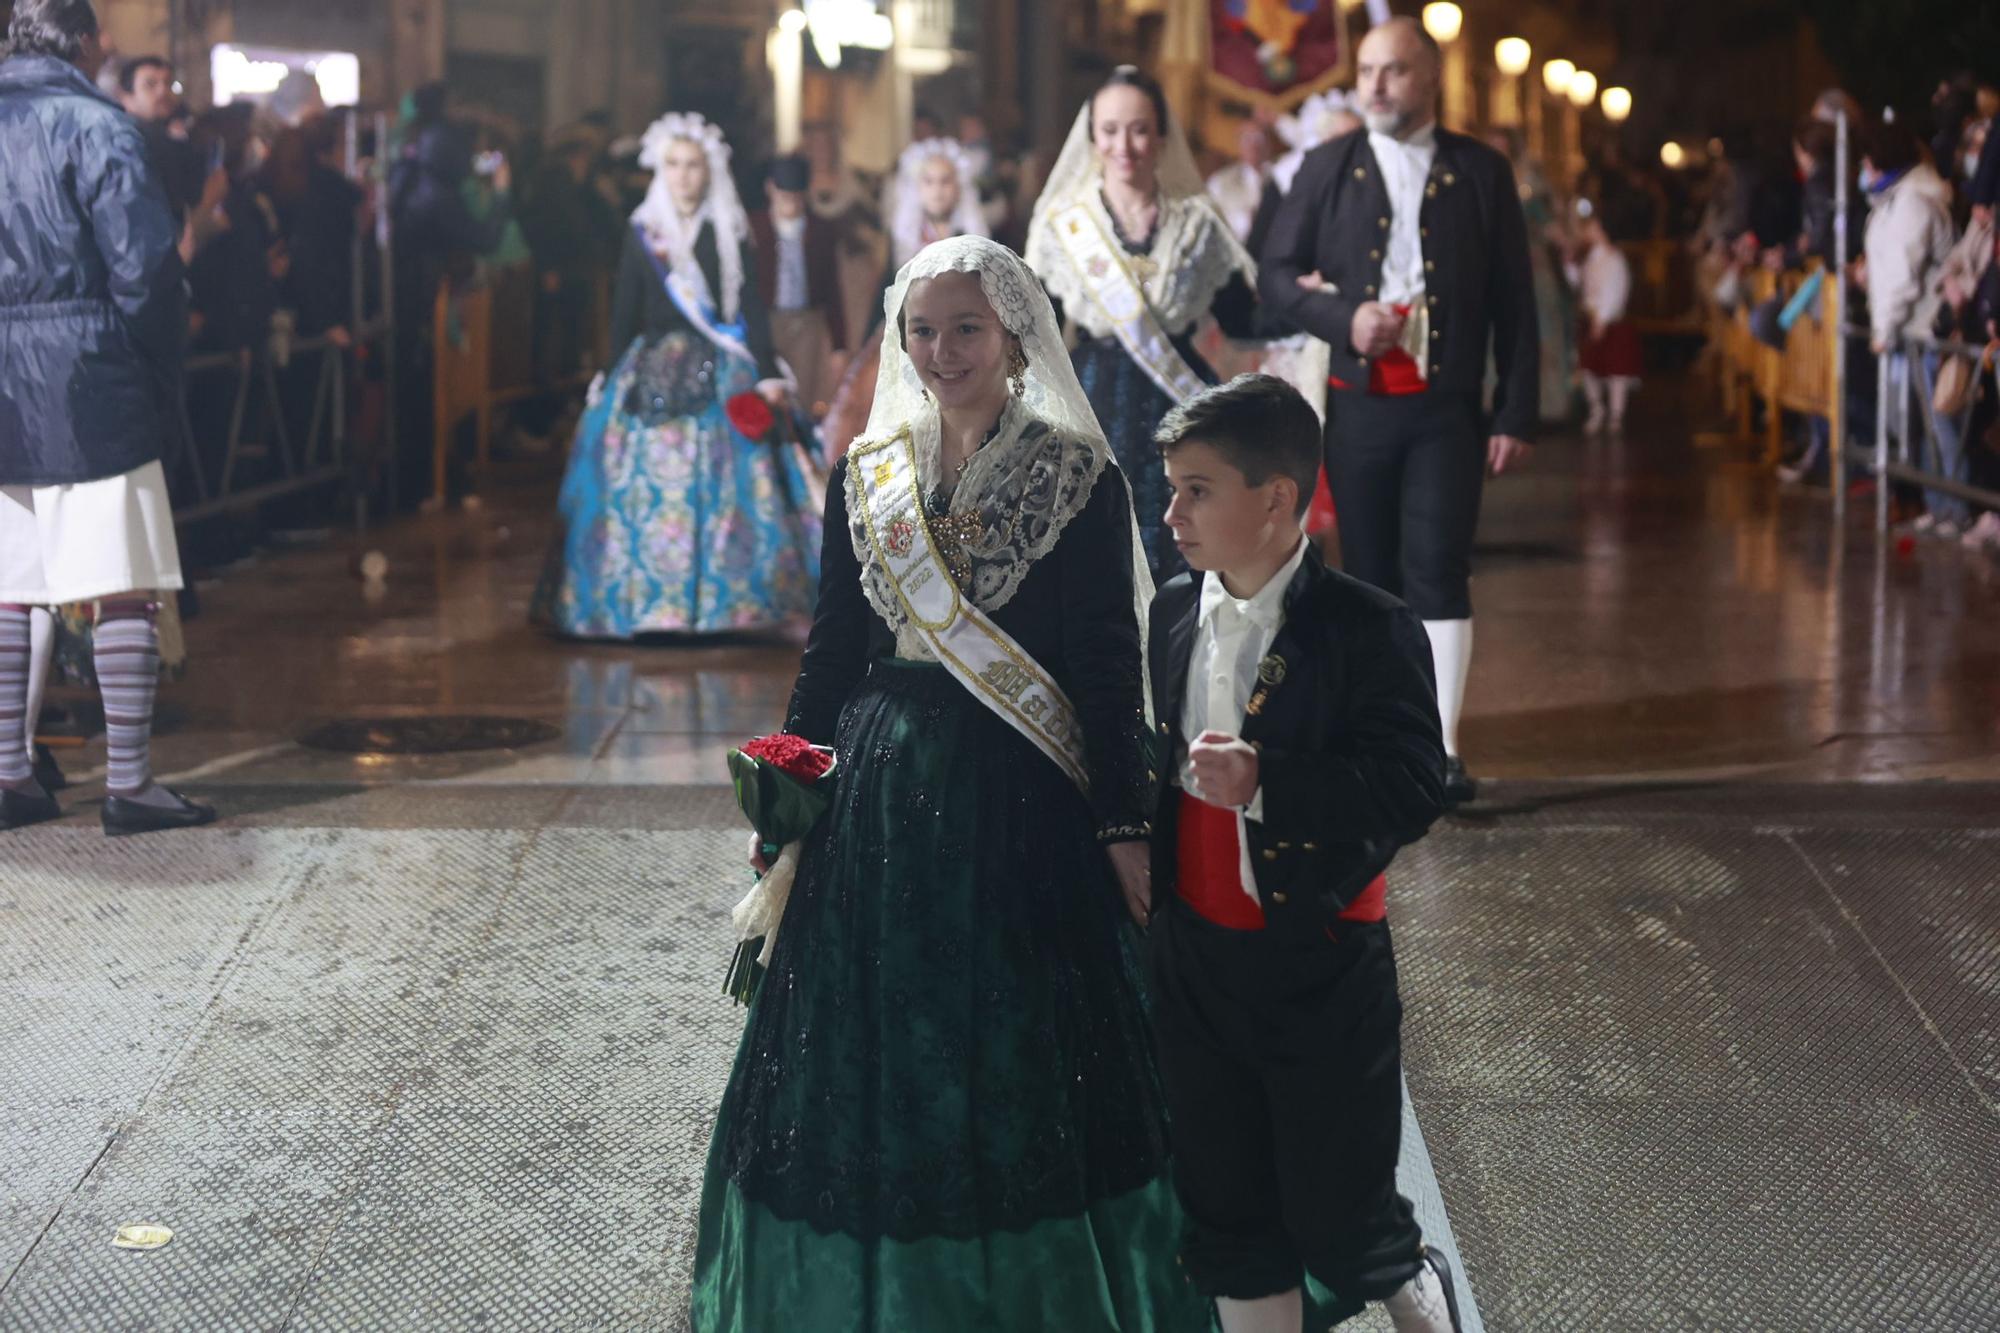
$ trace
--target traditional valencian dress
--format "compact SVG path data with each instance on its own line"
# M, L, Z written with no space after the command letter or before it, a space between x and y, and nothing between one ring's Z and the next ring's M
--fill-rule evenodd
M1070 1333L1206 1329L1208 1312L1172 1260L1180 1224L1167 1178L1167 1133L1139 989L1136 939L1103 844L1143 837L1147 787L1141 601L1151 590L1135 551L1128 491L1076 387L1047 301L1018 257L985 238L960 237L926 248L889 293L891 323L912 277L976 269L995 308L1029 356L1028 381L954 485L939 475L939 425L897 340L887 341L875 417L835 472L828 494L823 589L786 729L835 748L842 764L832 807L808 839L714 1129L704 1186L691 1313L697 1333L1060 1329Z
M1143 544L1153 576L1161 581L1187 568L1163 520L1170 495L1153 434L1167 410L1217 381L1217 375L1194 347L1198 321L1210 313L1230 338L1250 338L1256 330L1255 265L1205 190L1182 131L1170 122L1158 172L1158 218L1151 236L1127 237L1103 200L1102 179L1090 141L1090 105L1086 101L1036 206L1026 242L1026 258L1078 335L1072 363L1132 490Z
M710 162L710 194L692 219L680 216L659 177L632 221L616 281L611 344L622 352L579 423L558 503L562 525L531 609L532 620L577 637L628 639L647 632L714 633L769 627L809 614L817 585L818 496L802 449L783 432L753 439L738 419L745 397L784 373L771 345L769 316L751 278L745 243L749 227L729 175L729 152L717 130L692 114L666 116L648 131L642 159L658 171L668 144L681 139L703 147Z

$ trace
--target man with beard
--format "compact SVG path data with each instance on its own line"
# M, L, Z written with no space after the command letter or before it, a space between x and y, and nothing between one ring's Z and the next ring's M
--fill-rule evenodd
M1537 419L1538 334L1525 223L1510 164L1493 148L1436 125L1442 54L1417 22L1399 17L1372 30L1357 52L1357 100L1368 126L1310 152L1272 226L1262 257L1260 293L1281 319L1328 342L1332 350L1325 461L1338 516L1345 572L1401 597L1422 618L1432 643L1448 764L1448 798L1455 804L1470 800L1477 790L1458 754L1458 724L1472 652L1470 559L1485 474L1499 474L1524 459ZM1489 348L1499 376L1490 411L1481 399Z

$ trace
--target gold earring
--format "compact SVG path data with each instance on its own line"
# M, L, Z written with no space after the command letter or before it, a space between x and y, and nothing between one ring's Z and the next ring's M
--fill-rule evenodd
M1011 382L1013 394L1018 398L1025 395L1025 377L1029 364L1024 352L1017 344L1011 351L1009 378Z

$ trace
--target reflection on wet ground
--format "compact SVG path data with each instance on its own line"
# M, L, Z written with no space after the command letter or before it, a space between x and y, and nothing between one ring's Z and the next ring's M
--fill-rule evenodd
M1624 441L1552 440L1525 472L1490 485L1476 566L1477 654L1463 738L1474 771L1503 780L1705 775L1798 781L2000 775L2000 567L1958 548L1878 544L1861 512L1837 535L1824 495L1785 488L1722 450L1696 450L1678 419L1655 420ZM159 771L234 786L272 782L701 783L721 780L720 747L780 723L803 633L605 645L560 641L527 626L523 615L551 533L552 477L546 469L496 478L482 504L385 527L368 538L268 554L222 573L187 632L192 655L187 678L164 691ZM310 726L347 716L509 714L558 724L559 739L517 750L447 755L342 755L292 744ZM387 555L388 577L373 587L353 572L364 548ZM97 762L89 748L70 757L85 772Z

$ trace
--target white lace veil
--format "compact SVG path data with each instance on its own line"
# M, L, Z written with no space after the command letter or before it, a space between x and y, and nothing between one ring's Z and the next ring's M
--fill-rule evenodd
M656 250L665 252L676 279L728 323L739 315L743 279L743 248L749 235L749 224L730 169L731 151L720 128L706 121L699 113L669 113L651 124L643 136L639 162L655 174L644 199L632 216ZM708 161L709 187L701 206L691 218L683 218L673 199L662 172L668 147L674 140L685 140L701 148ZM694 247L704 221L714 228L723 292L710 292L707 277L694 257Z
M937 407L925 391L900 337L901 313L913 282L951 272L977 273L984 294L1005 328L1018 339L1028 362L1020 394L1003 421L1011 425L975 456L961 487L978 484L981 457L1019 437L1024 416L1046 423L1062 441L1088 452L1092 479L1106 467L1116 467L1108 442L1074 370L1048 296L1027 263L1006 246L980 235L960 235L929 245L901 269L884 298L885 329L873 407L866 428L853 447L892 436L907 425L911 430L926 488L939 478L941 424ZM1153 586L1134 518L1130 541L1134 594L1133 610L1144 649ZM1090 496L1087 484L1075 498L1074 510L1059 515L1047 545ZM876 605L896 629L895 608ZM857 554L867 566L872 553L857 542ZM1149 722L1152 716L1149 681L1145 708Z
M1343 120L1350 117L1359 119L1352 96L1337 89L1329 89L1308 97L1292 114L1279 118L1275 128L1290 150L1273 166L1273 178L1282 193L1288 193L1306 154L1335 136Z
M896 265L907 264L923 247L923 226L926 219L921 198L920 176L925 165L934 158L942 158L954 165L960 189L959 202L949 222L955 235L989 235L989 229L978 198L977 172L969 152L955 139L939 138L915 142L902 152L889 188L892 194L884 213L889 219Z
M1093 141L1091 115L1095 93L1082 104L1046 182L1031 219L1027 253L1037 252L1037 234L1047 229L1056 210L1099 189L1102 175ZM1229 239L1232 265L1254 281L1255 264L1210 198L1183 128L1170 110L1164 130L1157 179L1162 208L1177 200L1191 200L1215 215L1216 224ZM1133 67L1121 66L1120 71L1131 71Z

